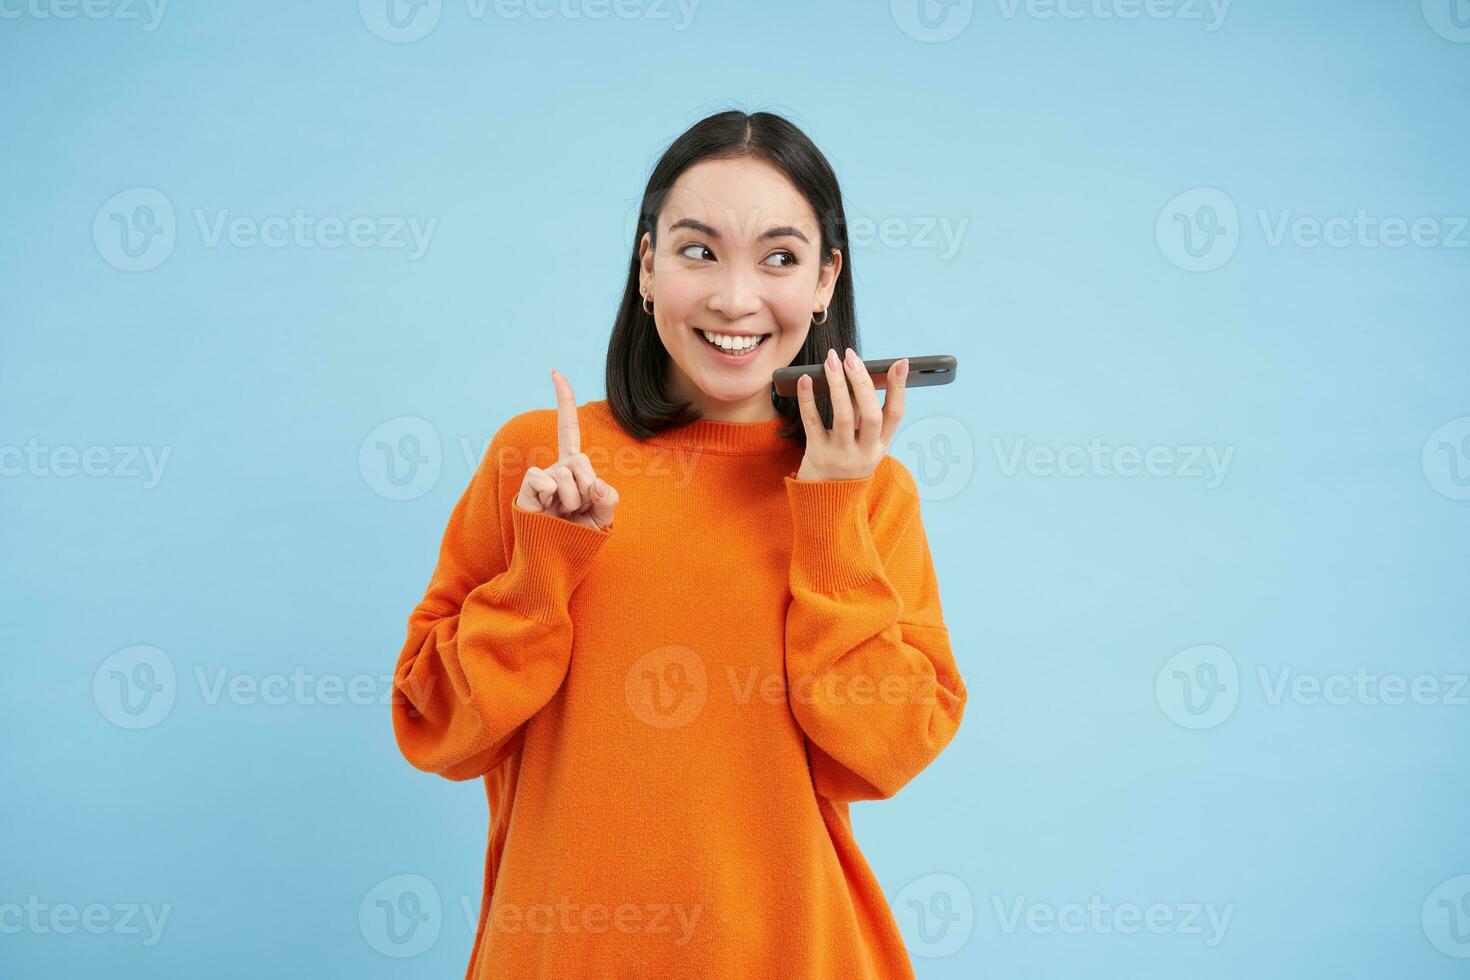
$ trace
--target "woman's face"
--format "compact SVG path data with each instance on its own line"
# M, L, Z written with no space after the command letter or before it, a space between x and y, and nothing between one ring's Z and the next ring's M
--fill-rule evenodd
M744 421L775 417L769 394L773 370L791 364L805 340L813 317L828 306L843 260L838 249L827 266L819 261L821 238L817 217L806 200L778 169L751 158L703 161L687 169L675 182L658 218L658 245L654 250L646 233L639 244L641 291L652 301L657 331L671 358L669 385L672 398L690 400L706 418ZM742 354L739 346L759 338L759 347ZM725 341L717 347L705 332Z

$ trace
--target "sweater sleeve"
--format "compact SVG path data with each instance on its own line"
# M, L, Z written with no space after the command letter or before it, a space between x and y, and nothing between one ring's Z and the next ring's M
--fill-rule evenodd
M785 622L787 690L793 712L807 737L814 784L820 794L838 802L890 798L937 757L957 731L967 698L942 617L938 587L919 510L918 492L911 475L895 458L884 457L891 475L849 480L803 481L785 477L794 535L789 576L791 597ZM880 498L870 507L870 494Z
M409 616L407 637L395 669L392 720L399 751L417 768L455 780L471 779L491 771L509 755L521 728L556 693L569 667L573 628L568 601L612 530L595 530L555 516L526 511L501 495L499 459L505 447L502 427L451 514L426 594ZM502 530L508 521L513 532L507 542Z

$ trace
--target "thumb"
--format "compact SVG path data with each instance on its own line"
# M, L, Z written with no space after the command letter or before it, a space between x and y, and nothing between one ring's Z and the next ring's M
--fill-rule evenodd
M594 519L600 527L606 527L613 522L614 512L619 500L617 490L599 477L596 481L593 490L591 512Z

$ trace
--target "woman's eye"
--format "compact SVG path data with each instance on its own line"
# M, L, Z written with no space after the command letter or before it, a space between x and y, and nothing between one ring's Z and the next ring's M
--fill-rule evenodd
M691 243L679 249L678 254L694 260L703 260L705 253L713 258L713 254L703 243ZM784 257L787 261L775 263L776 267L787 268L795 265L799 262L793 252L782 250L773 253L769 256L764 264L771 264L769 260Z

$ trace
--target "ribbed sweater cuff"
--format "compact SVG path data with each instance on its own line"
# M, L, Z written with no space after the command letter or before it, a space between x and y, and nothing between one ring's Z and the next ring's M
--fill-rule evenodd
M881 573L881 559L871 534L868 511L868 493L874 478L870 475L862 479L806 481L785 477L794 535L791 563L792 583L817 591L832 593L863 584Z
M611 529L599 531L550 514L525 511L513 502L511 506L514 538L511 560L497 592L515 611L545 624L565 617L569 598L590 568L593 559L612 534Z

